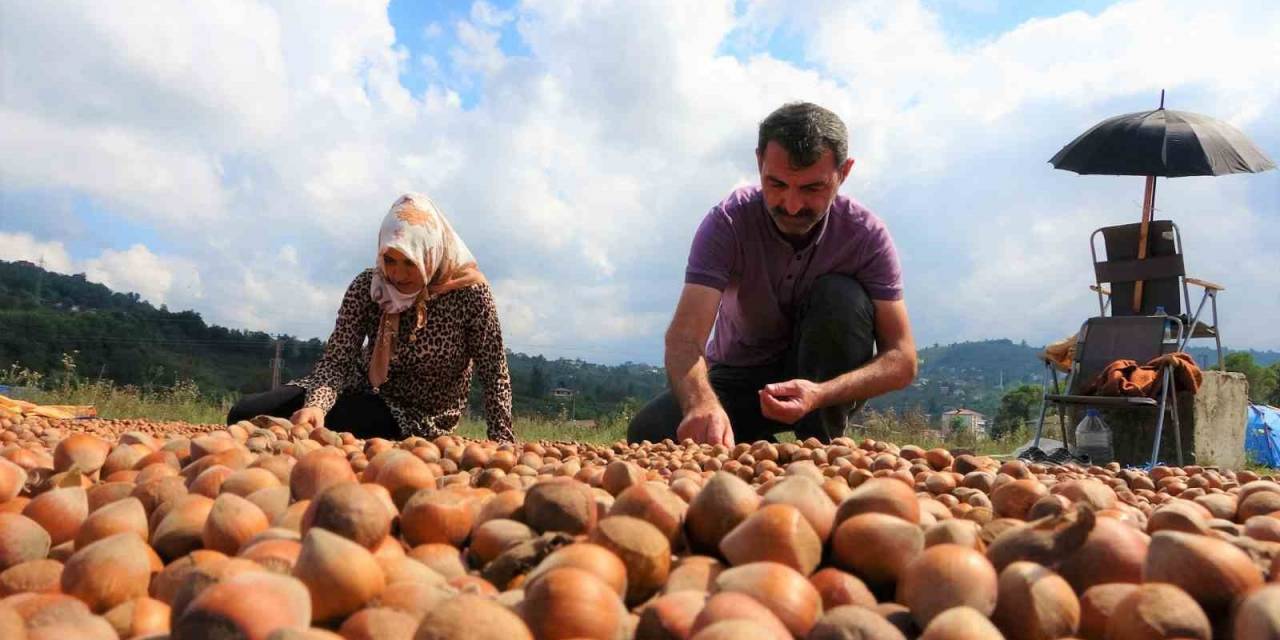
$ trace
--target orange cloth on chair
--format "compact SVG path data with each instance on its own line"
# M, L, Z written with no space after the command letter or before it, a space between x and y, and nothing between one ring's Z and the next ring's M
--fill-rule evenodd
M1160 370L1170 363L1173 367L1173 380L1175 389L1196 393L1203 379L1202 373L1192 357L1183 351L1157 357L1140 367L1135 360L1116 360L1109 365L1090 382L1081 392L1085 395L1145 397L1158 398L1160 391Z
M1063 372L1070 371L1074 361L1075 351L1078 340L1078 332L1046 346L1040 355L1041 359Z

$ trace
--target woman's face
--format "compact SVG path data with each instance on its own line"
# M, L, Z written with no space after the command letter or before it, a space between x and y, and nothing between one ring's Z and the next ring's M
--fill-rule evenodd
M383 252L382 261L383 276L394 285L399 292L406 294L415 293L421 290L424 285L423 277L417 266L400 251L394 248L389 248Z

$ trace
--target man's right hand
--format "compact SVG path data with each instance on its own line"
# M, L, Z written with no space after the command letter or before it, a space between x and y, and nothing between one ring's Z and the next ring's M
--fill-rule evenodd
M718 405L692 410L686 414L677 429L677 439L683 441L686 437L700 444L722 444L731 449L735 444L731 425L727 415L721 406Z
M314 429L324 426L325 412L317 407L304 407L293 414L290 419L293 424L303 426Z

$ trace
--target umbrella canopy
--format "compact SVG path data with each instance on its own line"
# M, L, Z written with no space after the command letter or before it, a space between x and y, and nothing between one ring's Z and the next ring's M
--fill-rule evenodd
M1201 114L1160 108L1111 117L1099 123L1062 148L1049 162L1056 168L1083 174L1160 176L1169 177L1221 175L1236 173L1255 173L1275 168L1275 164L1236 128L1224 122Z
M1115 116L1102 121L1062 148L1049 162L1056 168L1083 174L1110 175L1143 175L1146 179L1137 259L1146 258L1148 232L1154 209L1156 177L1212 176L1236 173L1255 173L1275 168L1275 164L1234 127L1211 117L1189 112L1165 110L1162 90L1159 109ZM1136 313L1141 307L1143 281L1136 281L1132 308Z

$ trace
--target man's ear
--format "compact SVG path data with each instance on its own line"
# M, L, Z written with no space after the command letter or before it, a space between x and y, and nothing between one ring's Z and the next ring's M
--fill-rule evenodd
M843 183L850 173L855 163L855 159L849 156L844 162L839 169L839 182Z
M762 171L763 165L763 153L761 149L757 149L755 154L757 159L757 163L758 171Z

